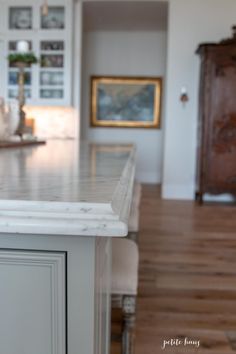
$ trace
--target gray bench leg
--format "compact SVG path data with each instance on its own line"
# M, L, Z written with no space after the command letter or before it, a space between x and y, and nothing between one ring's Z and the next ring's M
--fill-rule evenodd
M129 232L127 236L127 238L133 241L138 245L138 232Z
M134 331L135 323L136 301L136 297L134 296L124 296L123 299L122 307L123 315L123 321L122 342L122 354L133 354L134 350Z

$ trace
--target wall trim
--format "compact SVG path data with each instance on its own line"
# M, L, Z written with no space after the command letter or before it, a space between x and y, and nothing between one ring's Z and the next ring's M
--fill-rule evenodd
M162 198L165 199L171 199L190 200L194 200L195 188L193 185L163 185L162 188Z
M163 199L182 200L195 200L195 187L190 185L179 186L173 185L163 185L162 188L162 197ZM207 192L204 196L204 201L209 202L232 202L235 200L233 196L229 194L213 195L207 194Z

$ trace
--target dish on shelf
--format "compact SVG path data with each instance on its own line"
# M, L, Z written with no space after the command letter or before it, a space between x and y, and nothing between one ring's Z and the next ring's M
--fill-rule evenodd
M10 7L9 20L9 28L12 29L21 29L23 30L28 29L32 29L32 8L30 7Z
M48 14L47 16L43 15L41 15L41 28L44 29L64 29L64 7L56 7L50 6L48 9Z

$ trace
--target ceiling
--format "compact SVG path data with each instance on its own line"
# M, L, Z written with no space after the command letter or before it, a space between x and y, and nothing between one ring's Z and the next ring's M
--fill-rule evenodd
M83 15L84 23L84 31L135 31L142 30L146 31L161 30L167 30L168 6L167 2L161 1L143 1L90 1L84 2L84 11Z

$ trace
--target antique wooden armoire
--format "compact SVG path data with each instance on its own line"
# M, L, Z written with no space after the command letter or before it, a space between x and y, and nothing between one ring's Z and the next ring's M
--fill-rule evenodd
M198 150L197 185L196 198L201 204L204 193L214 194L229 193L236 196L236 27L233 27L233 37L216 43L201 44L196 51L200 55L201 61L199 107Z

